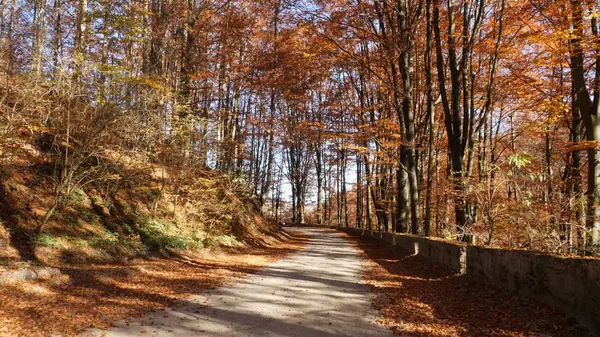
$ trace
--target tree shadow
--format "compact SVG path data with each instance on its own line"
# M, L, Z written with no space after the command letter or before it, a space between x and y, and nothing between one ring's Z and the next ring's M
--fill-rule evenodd
M179 257L149 257L124 263L84 264L68 264L56 266L61 272L61 276L33 281L27 286L0 286L0 298L2 302L0 309L0 318L6 319L6 327L12 330L16 335L20 335L18 328L27 327L27 335L51 335L55 333L66 335L72 335L92 327L107 328L112 322L128 317L138 317L148 312L180 304L182 299L209 289L213 289L249 273L253 273L260 269L260 264L252 264L247 261L248 254L260 253L266 256L280 257L294 250L286 242L279 247L271 247L266 251L251 249L240 253L230 252L227 259L222 256L200 258L192 261ZM292 241L297 238L291 234Z
M40 263L35 254L35 246L33 240L34 234L31 229L27 228L22 225L23 220L30 215L22 208L19 201L14 198L11 193L8 192L4 183L0 183L0 219L2 220L3 224L10 232L10 239L9 243L18 253L21 260L26 260L37 263ZM25 205L25 209L29 206Z

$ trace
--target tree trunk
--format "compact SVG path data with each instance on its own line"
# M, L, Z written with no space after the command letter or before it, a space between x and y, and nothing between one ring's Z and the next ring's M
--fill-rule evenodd
M371 206L373 198L372 179L371 166L369 158L370 155L368 153L364 155L364 159L366 186L366 210L367 230L373 230L372 217L372 206Z
M356 158L356 199L356 228L362 228L363 208L363 197L362 174L362 165L361 154L357 151Z
M317 176L317 225L323 225L323 205L322 201L323 187L323 170L322 168L323 164L322 151L322 147L320 141L318 141L315 147L316 155L316 164L315 168Z
M73 76L75 80L78 80L81 73L83 69L84 58L86 47L87 41L88 19L88 15L87 11L88 7L88 0L78 0L78 4L76 18L76 27L73 50L74 66L74 72Z
M344 226L349 228L349 217L347 197L346 183L347 159L346 149L342 149L341 179L341 189L343 208Z
M36 77L40 77L43 70L43 52L47 30L46 29L46 18L47 0L36 0L34 10L34 23L35 27L34 38L32 49L31 70L32 74Z
M420 234L419 193L417 165L415 126L413 106L413 89L410 72L411 67L414 67L414 59L409 56L413 46L411 27L408 26L408 17L409 15L408 0L400 0L398 3L398 22L400 38L402 45L399 58L399 67L401 75L402 85L402 114L398 117L403 127L404 142L406 159L405 163L406 174L408 179L411 221L411 230L412 234Z
M54 0L54 9L56 16L54 28L53 51L53 64L54 78L57 79L60 66L60 62L62 61L62 4L61 0Z
M407 164L407 157L405 149L401 149L399 165L400 166L396 171L396 183L397 187L396 208L396 218L395 231L399 233L405 233L408 231L409 209L408 205L409 203L409 195L408 176L406 168Z
M425 63L425 83L427 95L427 112L429 128L428 154L427 177L425 210L424 229L424 235L428 237L431 233L431 214L432 192L433 185L434 139L435 115L433 97L433 82L432 69L431 46L432 37L431 16L431 0L426 0L426 40Z
M464 178L464 166L463 161L464 155L462 133L462 128L460 118L460 99L461 95L460 84L460 74L457 66L456 45L454 34L454 9L451 2L449 2L448 15L448 47L449 63L451 82L451 101L449 100L446 89L446 83L444 67L444 53L442 49L439 14L440 0L435 0L433 11L433 27L435 38L437 66L440 92L444 112L446 131L448 138L448 146L450 154L451 173L454 189L454 206L456 227L459 240L469 241L473 238L470 237L467 220Z
M268 146L267 169L264 185L262 187L260 197L260 202L264 207L267 195L271 184L274 161L274 134L276 107L276 91L274 87L272 87L270 93L270 114L268 135ZM277 57L278 49L279 27L279 18L281 10L281 0L278 0L274 11L273 22L273 68L276 69L278 62Z
M588 179L586 225L586 229L589 234L584 236L584 245L587 252L594 250L600 243L600 151L596 143L600 138L600 96L600 41L596 18L592 16L592 30L594 37L594 41L596 61L595 78L593 90L593 103L586 85L584 62L584 52L582 48L584 4L582 0L571 0L571 21L573 32L570 43L572 83L573 89L577 96L577 105L580 110L586 130L586 138L591 143L587 151L588 159Z

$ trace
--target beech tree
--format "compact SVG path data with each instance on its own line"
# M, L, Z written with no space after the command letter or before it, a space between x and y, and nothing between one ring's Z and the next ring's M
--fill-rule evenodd
M572 0L570 4L570 8L572 36L569 41L572 85L574 103L573 110L580 111L586 132L586 138L589 143L587 147L588 163L588 185L587 196L588 200L586 226L590 234L590 246L596 246L600 244L600 199L600 153L597 142L600 138L600 104L600 37L597 14L592 11L599 9L591 7L590 20L591 34L584 34L584 18L585 4L581 1ZM589 45L593 52L592 56L595 60L595 70L593 75L594 79L591 86L591 96L586 79L585 62L586 54L583 48L583 41L589 36ZM586 241L587 235L582 235L583 240Z
M101 180L110 194L127 184L121 169L102 164L106 152L125 154L156 164L176 166L179 178L205 170L222 172L248 188L263 212L278 221L309 222L452 238L472 242L566 253L596 254L600 240L598 118L600 40L597 5L587 1L447 0L224 1L170 0L128 1L0 0L0 118L5 145L23 129L33 130L42 143L50 137L47 155L55 163L53 173L45 177L58 202L47 212L49 218L74 187ZM179 186L172 191L160 190L161 194L181 195Z

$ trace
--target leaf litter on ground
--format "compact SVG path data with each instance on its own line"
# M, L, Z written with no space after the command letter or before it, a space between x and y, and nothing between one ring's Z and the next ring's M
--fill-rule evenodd
M271 241L271 245L257 248L206 250L191 254L182 254L176 257L152 257L136 259L122 263L100 264L64 264L52 266L61 270L60 276L32 281L21 281L3 285L0 289L0 337L26 336L31 337L55 335L74 336L90 328L109 328L113 322L133 317L140 317L145 313L176 305L189 296L200 293L204 290L213 289L233 281L299 249L307 242L299 233L293 233L285 239Z
M471 280L464 275L459 275L440 265L434 265L421 256L413 256L398 248L374 239L364 238L352 238L365 257L365 270L364 275L368 284L374 293L373 305L381 314L380 322L389 327L398 335L410 337L441 336L477 336L544 336L563 337L592 336L589 332L572 319L542 304L489 285Z

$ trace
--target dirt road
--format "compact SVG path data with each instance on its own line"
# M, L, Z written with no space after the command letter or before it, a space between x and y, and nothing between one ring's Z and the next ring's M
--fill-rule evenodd
M176 307L151 313L142 318L118 322L108 331L94 330L87 332L81 336L117 336L121 337L138 336L280 336L284 337L373 336L392 336L392 332L375 322L376 313L370 304L370 295L361 278L361 262L356 249L338 233L311 229L293 229L303 231L311 237L309 244L302 250L276 262L260 271L241 280L237 283L189 298Z

